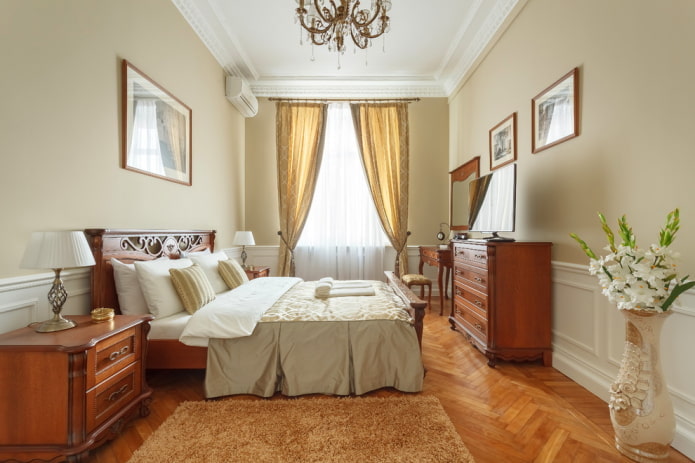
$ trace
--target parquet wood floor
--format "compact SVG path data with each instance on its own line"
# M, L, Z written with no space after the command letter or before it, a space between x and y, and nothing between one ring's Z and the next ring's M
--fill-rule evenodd
M462 439L478 463L570 462L574 463L631 462L619 454L613 445L613 433L606 404L601 400L553 368L544 367L539 363L499 363L496 368L488 368L486 358L469 344L460 333L450 330L446 316L438 316L439 306L433 301L432 312L426 315L423 345L423 358L427 371L423 393L437 396L453 422ZM181 401L203 399L203 371L180 370L148 372L148 383L154 390L151 414L130 424L120 437L96 450L90 460L96 463L124 463L142 443L174 410ZM671 448L670 462L676 463L693 461ZM401 393L391 390L380 390L369 394L377 396L396 395ZM260 400L250 396L237 396L228 400Z

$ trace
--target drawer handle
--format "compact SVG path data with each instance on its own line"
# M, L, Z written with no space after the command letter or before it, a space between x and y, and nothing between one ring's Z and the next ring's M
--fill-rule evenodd
M462 275L464 273L458 269L455 269L455 275L458 276Z
M122 395L128 391L128 385L126 384L116 391L112 392L109 396L108 399L110 402L114 402L118 400Z
M456 288L456 295L459 296L463 296L463 292L460 289Z
M480 277L475 277L474 280L479 283L482 283L483 281L484 280Z
M473 303L476 303L474 304L480 307L483 307L483 303L481 301L477 300Z
M126 354L129 350L129 346L125 346L120 349L120 350L112 352L109 356L109 360L111 361L115 361L116 359L122 355Z
M487 255L483 255L477 254L473 257L476 258L474 259L485 260L486 256Z
M483 330L482 326L478 323L474 324L475 328L481 332L483 332Z

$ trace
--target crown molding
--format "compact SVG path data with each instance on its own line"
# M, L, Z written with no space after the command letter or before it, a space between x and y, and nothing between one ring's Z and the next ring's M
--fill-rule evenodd
M247 80L254 80L258 78L258 74L234 37L230 36L221 22L218 14L207 0L171 0L191 27L221 66L229 75L245 78Z
M406 79L402 80L320 80L308 78L288 78L286 79L276 79L260 80L250 83L251 89L256 96L265 97L304 98L408 98L431 97L447 97L439 83L433 80Z
M460 47L458 60L448 62L441 74L441 83L447 96L451 96L464 84L487 54L491 50L513 20L523 8L528 0L496 0L494 6L483 22L472 40L468 42L466 47ZM458 42L460 46L464 42Z
M494 4L472 37L467 37L466 33L473 22L475 14L485 5L487 0L477 0L463 21L456 38L448 51L443 65L430 77L415 76L394 78L388 75L382 78L333 80L310 77L263 77L259 75L229 27L224 21L224 15L215 9L215 3L208 0L171 0L226 73L246 79L255 95L265 97L310 98L404 98L427 97L451 97L473 73L478 65L500 37L528 0L494 0Z

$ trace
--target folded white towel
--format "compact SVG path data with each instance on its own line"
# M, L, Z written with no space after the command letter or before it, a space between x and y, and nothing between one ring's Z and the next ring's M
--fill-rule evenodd
M332 283L332 288L371 288L372 284L368 281L364 280L337 280Z
M315 296L318 297L327 297L329 293L332 288L332 285L328 282L324 282L320 281L316 283L315 292Z
M371 296L375 295L374 287L355 287L353 288L332 288L329 292L328 297L335 297L358 296Z
M332 285L334 283L334 279L331 277L324 277L317 281L320 283L327 283Z

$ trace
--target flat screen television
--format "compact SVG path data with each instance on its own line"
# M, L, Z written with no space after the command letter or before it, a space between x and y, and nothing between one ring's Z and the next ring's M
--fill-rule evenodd
M469 186L469 231L475 232L489 233L493 235L484 239L513 241L513 239L499 236L499 232L513 232L515 228L516 178L516 164L510 164L472 181Z

